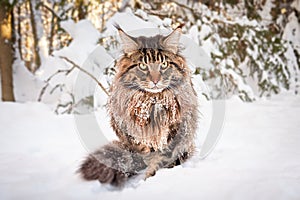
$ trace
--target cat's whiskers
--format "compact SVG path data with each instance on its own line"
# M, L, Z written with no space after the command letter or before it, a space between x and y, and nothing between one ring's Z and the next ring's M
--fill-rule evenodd
M175 88L170 85L165 88L168 90L173 91Z
M141 89L139 85L139 84L132 82L124 82L124 86L130 89L140 90Z

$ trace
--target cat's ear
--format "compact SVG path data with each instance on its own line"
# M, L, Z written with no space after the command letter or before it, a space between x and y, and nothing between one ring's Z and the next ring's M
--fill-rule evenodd
M179 50L179 42L182 32L181 26L179 26L172 32L167 36L163 38L162 45L164 49L164 50L169 51L175 54L177 54Z
M138 43L136 42L134 38L130 36L121 29L119 25L115 24L114 25L118 30L120 38L121 38L122 46L124 53L129 53L134 51L138 49L139 47Z

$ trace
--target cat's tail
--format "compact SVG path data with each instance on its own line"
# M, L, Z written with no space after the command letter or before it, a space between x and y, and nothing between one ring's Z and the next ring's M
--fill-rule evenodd
M81 165L78 171L83 179L88 180L98 180L102 183L110 184L116 186L123 186L128 179L147 167L141 155L130 151L123 147L119 142L115 141L104 146L89 155Z

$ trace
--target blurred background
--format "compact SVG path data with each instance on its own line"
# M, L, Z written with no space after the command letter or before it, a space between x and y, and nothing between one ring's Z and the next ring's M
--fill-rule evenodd
M104 62L99 64L105 79L101 80L104 92L109 88L111 77L114 73L114 61L117 57L116 49L120 49L116 29L111 25L116 22L126 31L148 28L156 28L170 30L183 23L183 33L201 47L209 58L210 65L200 59L192 68L194 76L199 78L209 85L209 94L201 92L207 99L220 98L224 92L228 98L234 95L239 97L244 101L252 101L258 98L271 96L287 90L291 91L296 95L299 91L300 37L300 0L284 0L280 1L270 0L173 0L169 1L161 0L148 1L140 0L115 0L109 1L93 0L89 1L85 0L0 0L0 14L1 32L0 39L1 93L2 101L15 101L19 102L38 101L56 104L56 113L71 113L74 108L82 99L75 99L73 93L73 84L79 70L84 73L84 63L96 47L100 48L98 58ZM85 104L91 102L85 99Z

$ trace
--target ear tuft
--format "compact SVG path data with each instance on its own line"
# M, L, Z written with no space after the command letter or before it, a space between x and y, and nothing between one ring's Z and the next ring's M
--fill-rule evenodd
M169 51L175 54L177 54L179 49L179 42L182 32L182 28L181 30L182 25L179 25L174 31L164 38L162 43L164 50Z
M115 23L114 26L118 29L119 35L121 39L123 49L124 53L129 53L138 49L139 46L134 37L129 36L128 34L123 31L119 25Z

